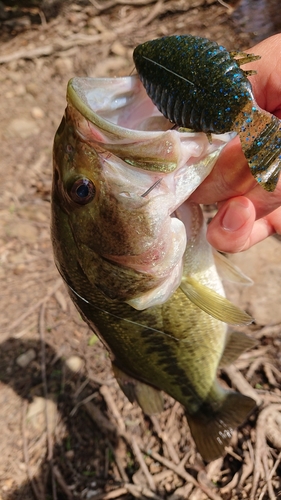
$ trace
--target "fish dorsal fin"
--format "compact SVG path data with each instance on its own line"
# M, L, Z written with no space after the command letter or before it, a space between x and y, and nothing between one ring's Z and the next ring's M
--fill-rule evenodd
M231 282L242 284L248 286L253 284L253 281L240 270L239 267L234 264L226 257L218 251L214 250L213 252L215 263L219 273L222 278Z
M191 416L187 414L186 416L190 427L191 433L196 444L198 450L205 461L209 461L214 460L222 455L225 447L229 444L233 431L236 427L242 424L255 406L255 401L251 398L232 391L225 391L225 395L218 410L209 417L205 412L200 415L197 413Z
M122 370L113 363L112 364L113 372L120 387L124 393L132 404L135 400L146 415L152 415L163 412L163 397L161 391L129 375Z
M200 283L193 278L189 277L182 278L180 287L187 297L187 298L201 309L216 319L232 325L248 325L253 321L252 317L233 304L227 299L210 288Z
M227 334L226 345L220 361L219 366L220 367L226 366L234 362L243 352L256 346L257 342L254 338L249 337L242 332L234 331Z

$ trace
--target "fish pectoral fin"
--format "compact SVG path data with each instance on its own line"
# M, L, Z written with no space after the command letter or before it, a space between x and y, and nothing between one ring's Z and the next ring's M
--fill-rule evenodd
M200 410L192 416L186 414L192 436L195 442L196 446L202 457L206 461L214 460L221 456L224 452L224 448L229 444L234 429L243 423L255 407L255 401L251 398L235 392L227 391L224 399L218 411L214 413L212 417L208 419L206 413L199 414Z
M213 249L214 260L219 273L222 279L228 280L228 281L241 284L248 286L253 284L253 281L240 270L238 266L237 266L221 253Z
M122 370L113 362L112 366L114 374L119 385L122 390L132 404L135 400L146 415L152 415L163 412L163 399L162 392L152 386L145 383L141 381L136 379Z
M196 280L190 277L183 277L180 287L187 297L187 298L201 309L216 319L232 325L249 325L254 319L245 312L233 304L227 299L210 288L200 283Z
M227 366L235 361L243 352L256 346L258 342L254 339L248 336L241 332L237 331L233 331L227 335L226 344L223 354L219 363L219 367Z

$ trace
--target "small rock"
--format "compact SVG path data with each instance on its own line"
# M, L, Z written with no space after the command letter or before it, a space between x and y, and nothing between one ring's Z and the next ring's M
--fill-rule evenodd
M62 76L65 76L65 74L72 73L73 71L73 62L71 58L65 57L63 58L59 58L55 60L54 66L57 73Z
M126 46L125 48L124 45L123 45L122 45L118 40L114 41L111 47L111 51L112 53L122 57L126 56L127 52Z
M40 119L44 118L45 114L43 110L40 107L36 106L31 109L31 113L32 117L36 119Z
M29 350L17 357L16 362L21 368L25 368L36 358L36 354L35 350L31 348Z
M10 135L14 135L19 136L19 137L24 139L38 133L38 127L37 123L33 119L27 118L14 118L9 124L8 122L7 130Z
M22 264L19 264L13 268L13 273L16 275L20 275L24 273L26 269L26 267L24 263L20 263Z
M65 457L70 460L73 460L75 455L74 450L71 449L71 450L66 451L65 453Z
M34 97L36 97L41 91L40 86L37 84L33 82L31 82L26 85L26 92L30 94Z
M26 89L24 85L23 84L19 84L15 86L14 91L16 96L22 96L26 94Z
M80 357L73 355L75 356L72 356L65 361L65 363L68 369L75 373L76 373L82 369L83 365L83 361Z
M36 429L41 433L45 431L46 427L46 412L47 410L48 423L48 427L50 432L54 432L57 423L58 417L58 413L56 400L54 395L49 394L47 401L45 398L36 396L28 408L27 415L27 421Z
M13 91L7 91L5 94L5 98L7 99L11 99L14 98L15 95Z

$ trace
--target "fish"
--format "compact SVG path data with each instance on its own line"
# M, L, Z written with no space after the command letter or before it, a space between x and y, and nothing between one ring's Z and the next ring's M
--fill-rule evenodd
M243 152L252 174L261 187L270 192L276 188L281 168L281 121L275 116L259 107L255 100L248 76L256 72L252 70L245 71L240 67L246 63L260 59L260 56L236 51L227 51L226 48L206 38L189 35L174 35L155 39L142 43L134 49L133 57L136 69L149 96L161 112L177 126L205 132L207 134L235 131L239 136Z
M241 332L229 331L227 324L234 325L248 324L253 320L250 316L226 299L218 269L235 282L248 284L248 278L209 245L206 238L206 226L201 206L188 200L189 196L211 171L222 149L232 139L232 134L213 134L211 143L203 132L180 131L171 128L171 123L159 111L148 96L138 75L117 78L72 78L67 87L67 105L64 116L54 138L51 231L55 263L73 301L83 318L109 351L114 374L122 390L131 402L136 401L148 416L163 410L163 391L184 405L187 420L197 448L204 460L213 460L222 454L235 428L243 423L256 405L252 398L222 387L217 376L218 369L234 360L245 350L255 346L255 341Z

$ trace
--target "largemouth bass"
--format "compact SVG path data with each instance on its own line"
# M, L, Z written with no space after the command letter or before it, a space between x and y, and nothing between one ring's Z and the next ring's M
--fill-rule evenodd
M200 206L188 201L189 196L210 172L221 150L232 135L213 135L211 143L204 133L181 132L170 129L171 123L162 116L147 95L137 76L109 79L74 78L69 82L67 94L68 105L54 142L54 167L52 201L52 238L56 265L67 286L71 297L85 320L96 333L111 353L113 369L120 386L131 402L136 400L148 415L162 410L161 389L183 404L193 437L204 460L211 460L219 456L231 438L232 430L243 422L256 403L250 398L223 388L217 380L217 369L238 357L241 352L253 345L253 340L240 333L228 333L226 324L248 324L252 319L225 298L217 267L223 268L234 280L248 281L214 252L206 240L204 219Z

